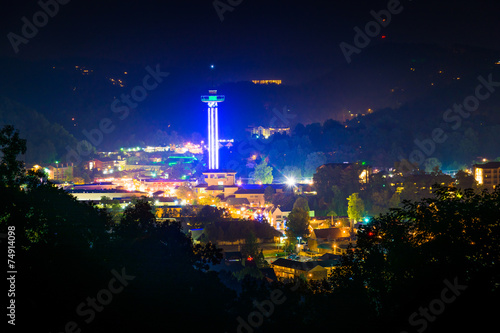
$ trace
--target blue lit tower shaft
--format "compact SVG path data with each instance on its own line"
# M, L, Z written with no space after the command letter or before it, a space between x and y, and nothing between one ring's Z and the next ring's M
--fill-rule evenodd
M224 96L216 95L217 91L212 89L209 96L201 96L202 102L207 103L208 105L208 142L209 164L209 169L216 170L214 169L219 169L219 149L218 126L218 103L223 102L225 98Z

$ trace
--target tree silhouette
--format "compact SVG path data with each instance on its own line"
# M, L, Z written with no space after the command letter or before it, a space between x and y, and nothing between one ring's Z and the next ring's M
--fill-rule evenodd
M288 220L286 225L287 227L286 233L289 238L294 238L299 237L306 238L309 234L309 212L299 207L297 207L292 209L291 213L288 216Z
M24 168L24 163L16 159L18 155L26 153L26 140L19 137L19 132L11 125L5 125L0 131L0 144L2 155L0 163L0 184L4 187L11 187L18 185L25 173Z
M339 292L360 293L378 313L380 322L393 322L399 325L408 325L407 317L422 305L439 296L445 286L443 280L458 281L460 285L466 285L470 293L464 293L463 301L456 300L447 316L434 325L438 325L437 332L452 324L464 316L478 316L484 320L492 320L487 300L498 296L499 290L500 272L497 260L500 256L500 250L497 245L500 237L500 191L476 193L470 189L464 191L452 187L440 186L435 189L436 196L415 202L406 202L402 208L394 209L375 218L358 232L357 247L343 258L342 266L335 270L330 280L334 289Z
M123 238L132 238L141 236L153 232L156 227L156 215L152 212L152 208L147 200L142 199L133 205L131 205L125 209L123 216L119 224L114 229L115 234Z

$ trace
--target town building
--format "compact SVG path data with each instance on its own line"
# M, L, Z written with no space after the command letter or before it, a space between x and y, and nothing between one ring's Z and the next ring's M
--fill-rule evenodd
M67 166L57 164L56 166L51 165L46 168L46 170L48 174L48 179L51 180L59 181L72 180L73 178L73 172L74 170L72 165L65 165Z
M292 280L298 278L303 277L308 281L316 281L326 279L335 267L339 265L339 260L325 260L307 261L303 262L280 258L271 263L271 267L273 268L278 280Z
M124 159L117 159L104 158L100 159L94 159L88 162L87 163L87 168L92 171L93 170L102 171L107 173L110 171L114 171L123 170L126 164L126 160Z
M251 128L251 134L258 137L263 137L267 139L268 138L273 135L277 133L282 134L290 135L291 131L292 130L288 127L269 127L257 126L259 127L255 127Z
M140 190L146 192L152 193L160 191L167 192L172 190L180 186L185 185L190 182L186 180L165 179L155 178L145 179L140 177L136 182Z
M74 189L66 191L77 198L78 201L85 201L100 202L103 197L107 197L113 200L129 200L133 197L138 197L147 196L147 193L136 191L131 192L129 191L117 189L105 189L101 190L99 189L93 190L77 189Z
M313 229L310 236L308 240L308 248L312 251L321 254L330 254L339 255L347 253L349 247L349 243L354 243L353 239L353 235L349 227L340 227L338 228L331 228Z
M264 207L265 203L264 194L264 189L251 189L239 188L238 190L234 192L234 194L235 198L240 199L246 198L249 202L251 207L252 206L259 207Z
M112 182L100 182L96 183L75 185L73 187L74 190L109 190L116 189L117 185Z
M170 146L146 146L148 147L144 148L144 151L148 153L161 152L167 152L170 150Z
M473 172L475 179L479 185L483 185L485 188L493 190L500 184L500 162L489 162L484 164L475 164L473 167Z
M286 225L286 220L288 216L291 212L291 207L287 210L286 208L282 208L279 206L272 206L274 205L267 207L264 211L264 215L267 219L270 225L274 227L275 229L280 230L284 230Z
M219 197L225 198L234 194L238 190L238 186L235 183L235 178L236 172L232 170L226 170L222 169L218 170L211 169L203 172L205 183L197 185L194 190L200 195L221 196Z
M313 229L313 230L310 237L319 241L327 242L345 239L351 237L350 228L348 227L342 227L340 228L333 228Z

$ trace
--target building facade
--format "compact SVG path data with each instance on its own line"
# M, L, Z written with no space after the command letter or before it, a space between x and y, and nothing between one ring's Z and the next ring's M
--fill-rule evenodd
M271 127L267 128L260 126L259 127L255 127L251 128L251 134L260 137L268 138L273 135L277 133L282 134L290 135L291 131L292 130L288 127Z
M62 166L50 166L47 168L48 172L48 179L58 181L72 180L73 178L73 166L64 166L60 165Z
M302 262L281 258L274 261L271 265L276 275L279 280L291 280L302 277L309 281L316 281L326 279L338 263L334 260L316 261L310 261Z
M473 166L473 171L474 177L478 184L482 185L486 188L493 190L500 184L500 162L489 162L485 164L477 164Z

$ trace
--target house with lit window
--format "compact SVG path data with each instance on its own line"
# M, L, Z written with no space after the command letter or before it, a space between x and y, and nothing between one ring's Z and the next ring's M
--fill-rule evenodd
M257 127L253 127L249 130L253 136L260 137L268 138L273 135L277 133L281 134L290 135L291 131L290 127L267 127L259 126Z
M220 169L221 170L208 170L203 172L205 183L197 185L194 190L200 195L222 196L224 198L233 195L238 190L238 186L235 183L235 179L236 171Z
M234 194L236 198L242 199L246 198L249 202L250 206L259 207L264 207L265 202L264 195L264 189L251 189L239 188Z
M316 239L317 241L321 241L326 242L340 240L348 238L352 237L351 236L350 228L348 227L342 227L340 228L331 228L313 229L312 233L310 238Z
M280 230L284 230L286 225L286 220L288 216L291 212L291 207L287 208L279 206L275 206L271 205L273 206L268 207L264 210L264 214L266 217L270 225L274 227L275 229Z
M270 264L279 280L292 280L298 278L303 277L308 281L316 281L326 279L335 267L339 265L339 260L326 260L308 261L302 262L283 258L279 258Z
M59 164L55 166L50 166L46 168L48 172L48 179L57 181L72 180L73 178L73 166L71 165L67 165L65 166L61 164L60 166Z
M329 228L313 229L309 238L308 246L311 251L323 254L327 253L332 254L343 254L348 252L349 243L353 242L353 235L349 227L341 227L339 228Z
M494 190L500 183L500 162L489 162L484 164L475 164L473 167L473 171L474 177L478 184L483 186L488 189Z
M186 180L167 179L155 178L149 179L139 179L138 181L139 187L141 191L152 193L160 191L165 192L187 184L190 182Z
M236 172L232 170L208 170L203 172L205 183L199 184L195 187L196 194L203 195L219 196L223 199L232 199L227 202L228 203L232 202L240 204L247 201L249 205L255 207L265 207L265 202L264 193L268 186L272 187L276 193L281 193L286 189L286 184L235 184L235 178Z
M88 162L87 161L87 166L88 170L92 170L96 169L98 171L121 170L124 168L126 164L126 160L124 159L116 159L118 160L107 158L102 158L100 159L94 159Z
M242 198L240 199L246 198L250 202L250 206L257 207L265 207L265 191L267 187L271 187L274 189L274 193L283 193L288 185L284 184L240 184L238 190L234 194L236 198Z
M203 173L206 182L208 186L218 185L227 186L231 186L235 185L235 179L236 171L230 170L225 170L222 169L218 170L208 170L204 172Z

